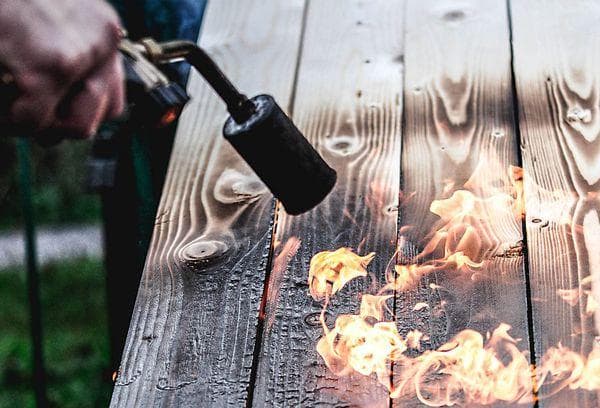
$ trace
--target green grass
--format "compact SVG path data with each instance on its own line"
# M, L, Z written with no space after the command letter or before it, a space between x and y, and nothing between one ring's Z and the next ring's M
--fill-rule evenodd
M110 398L111 386L108 367L109 357L106 317L104 273L102 262L96 259L82 259L59 263L42 268L41 275L45 358L48 377L48 395L52 407L86 407L107 406ZM31 377L31 352L25 272L21 267L0 271L0 407L34 407Z

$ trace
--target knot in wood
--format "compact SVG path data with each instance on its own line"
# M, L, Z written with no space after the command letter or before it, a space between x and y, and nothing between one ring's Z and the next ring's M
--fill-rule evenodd
M305 315L303 319L306 325L313 327L321 327L320 317L322 312L312 312ZM326 311L324 315L324 319L326 323L331 324L335 321L334 316L330 312Z
M215 183L214 192L214 198L219 202L226 204L249 202L256 201L262 195L268 191L266 187L255 174L244 174L237 170L229 168L224 170Z
M181 251L181 257L183 261L194 264L198 263L202 264L206 263L210 263L223 256L228 250L228 246L225 242L217 240L198 240L200 241L195 241L185 246Z
M466 16L465 12L461 10L449 10L442 15L442 19L445 21L450 22L456 22L461 20L465 18Z
M383 214L386 215L395 215L396 212L397 214L398 209L398 205L396 204L389 204L382 209Z
M335 155L343 157L351 155L355 153L359 150L360 144L357 138L348 136L337 136L326 140L325 145L326 148Z
M575 123L579 122L586 123L590 123L592 118L591 110L587 109L583 109L578 107L575 107L568 110L567 115L567 121L571 123Z
M492 131L491 135L496 138L501 138L505 136L505 134L502 130L498 129L497 129L493 131Z

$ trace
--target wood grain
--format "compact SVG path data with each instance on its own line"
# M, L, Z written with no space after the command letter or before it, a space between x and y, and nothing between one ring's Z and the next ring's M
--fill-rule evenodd
M559 289L579 289L583 279L592 275L594 282L582 287L596 293L600 274L600 224L598 220L600 209L599 197L600 181L600 45L600 4L592 1L574 1L567 3L548 0L533 2L513 0L511 6L515 76L520 107L521 146L525 173L529 180L526 191L526 224L528 240L536 359L540 361L545 351L559 342L586 356L595 346L600 326L598 313L586 313L586 294L573 307L556 295ZM600 404L595 392L563 390L551 398L544 398L556 390L551 387L541 389L541 406L561 406L594 407Z
M116 406L239 406L245 404L248 394L259 310L270 246L274 203L270 194L220 135L226 114L223 104L198 75L192 74L188 89L193 98L181 119L159 208L152 240L111 405ZM298 54L305 0L232 0L225 2L210 2L204 19L200 43L240 88L249 94L272 93L283 107L289 106Z
M430 212L430 204L435 199L446 198L465 184L475 172L477 183L470 186L476 195L487 196L508 171L509 165L518 165L518 147L513 118L509 32L506 4L501 0L441 1L407 0L405 62L406 66L404 99L405 103L402 157L402 181L403 195L410 198L401 206L400 219L404 237L401 241L400 263L405 263L422 250L427 234L436 228L439 217ZM419 287L396 296L397 324L401 333L417 328L431 337L424 344L426 349L437 348L462 330L469 328L484 334L504 322L511 325L510 334L521 339L520 348L527 352L529 348L521 220L509 214L496 214L489 208L491 222L482 224L477 234L481 239L481 247L471 249L476 260L485 260L484 268L475 275L457 273L450 270L437 272L422 279ZM419 401L394 400L396 407L417 406ZM426 302L430 307L412 311L417 302ZM431 283L439 285L438 289L429 287Z
M269 283L262 348L260 352L253 406L388 406L387 392L373 380L359 376L339 378L330 373L315 350L316 343L322 332L317 319L322 305L309 297L307 281L309 260L317 252L351 246L360 253L377 252L377 258L369 268L383 282L385 266L395 251L399 176L402 75L403 0L392 0L331 2L327 0L312 0L309 5L294 108L294 121L338 174L338 183L334 190L322 204L310 212L298 217L289 217L280 210L276 233L275 259ZM340 313L357 312L358 294L369 287L371 279L358 279L333 298L328 321Z

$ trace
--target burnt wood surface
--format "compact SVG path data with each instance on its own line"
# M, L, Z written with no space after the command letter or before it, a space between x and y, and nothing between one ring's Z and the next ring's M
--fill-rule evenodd
M532 309L536 360L540 361L544 352L559 343L587 356L598 345L596 339L599 333L598 312L588 308L589 297L600 300L598 276L600 272L600 72L600 6L597 2L583 1L564 2L550 0L537 2L511 0L511 11L513 31L514 65L520 111L521 146L526 179L526 220L530 266ZM541 406L563 406L594 407L600 404L597 393L583 390L572 391L566 388L550 398L546 398L555 389L541 388ZM576 296L572 305L557 295L558 290L568 290Z
M266 305L262 347L260 352L253 406L340 406L357 405L388 406L387 391L361 375L338 378L330 372L314 348L322 332L318 319L322 304L313 300L308 293L307 279L310 259L317 252L349 246L362 254L376 252L377 256L369 268L380 282L384 281L385 267L395 250L399 177L402 83L403 1L378 0L374 1L350 0L343 3L326 0L310 0L308 11L294 104L294 121L338 174L338 182L332 193L314 210L297 217L288 216L280 208L275 237L276 246ZM332 298L328 317L333 318L341 313L354 313L358 306L358 293L368 290L373 279L356 279Z
M187 89L193 97L180 121L153 235L111 404L115 406L237 406L245 404L249 387L259 309L271 239L274 202L271 195L221 136L221 130L227 115L222 102L197 74L192 74ZM225 3L209 2L199 41L238 86L247 94L272 93L284 108L289 106L301 34L304 1L249 0L232 0Z
M405 94L404 128L402 142L402 190L407 199L400 209L400 226L409 226L399 253L399 263L410 262L410 258L423 249L423 239L435 227L439 217L429 211L433 199L448 198L475 174L476 186L473 192L485 195L487 187L503 182L502 174L507 173L510 165L518 165L518 145L513 119L509 32L506 4L503 0L441 1L408 0L406 14L407 28L405 50ZM489 225L483 225L481 254L477 250L469 256L485 262L484 269L471 280L472 272L438 271L422 279L419 287L405 293L398 293L396 301L396 319L401 334L416 328L431 336L424 348L437 348L463 329L470 328L484 334L504 322L510 324L512 336L522 339L520 346L527 352L529 348L523 251L511 252L511 248L519 248L523 238L520 219L504 214ZM413 312L414 305L423 301L430 306ZM394 406L406 406L408 401L398 400ZM440 288L430 288L431 282Z
M416 328L429 336L423 348L437 348L467 327L484 334L507 322L521 349L539 362L545 351L559 342L585 355L592 350L598 331L594 313L587 312L586 298L599 289L590 277L600 273L600 176L598 76L600 6L588 1L464 0L292 0L209 1L200 42L246 94L271 93L338 174L338 185L318 208L298 217L289 217L220 135L226 112L218 99L196 74L188 85L193 99L181 120L111 406L336 406L421 406L418 400L391 400L375 378L356 375L337 377L329 371L314 348L322 332L318 319L322 304L309 297L307 280L310 258L317 252L349 246L361 254L378 253L368 269L373 276L356 279L333 297L325 319L331 326L337 314L357 312L360 292L372 290L373 281L384 282L387 262L409 263L424 247L428 236L440 219L429 211L432 200L448 198L466 183L474 194L484 196L514 180L513 165L525 167L526 224L516 212L489 209L490 219L480 225L479 245L468 254L486 263L482 271L439 270L423 278L416 288L396 293L393 304L397 326L402 335ZM598 406L595 392L565 390L540 402L544 406ZM582 297L573 307L556 294L559 289L581 289Z

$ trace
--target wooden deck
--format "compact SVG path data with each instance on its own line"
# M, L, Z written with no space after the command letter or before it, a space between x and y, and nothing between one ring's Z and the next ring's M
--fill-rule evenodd
M385 282L388 260L404 265L422 251L424 239L437 228L440 218L429 210L433 200L445 198L464 186L483 196L508 179L524 185L524 220L508 212L492 213L481 230L479 245L465 250L486 265L468 276L440 271L424 276L416 286L396 292L391 306L400 335L417 328L427 336L422 348L436 349L467 328L485 334L504 322L531 363L543 365L548 350L560 344L585 357L595 349L599 328L594 305L600 298L597 281L600 267L600 5L592 1L526 0L232 0L209 2L199 41L246 94L271 93L338 174L338 186L318 208L298 217L288 216L220 135L226 109L203 81L193 74L188 87L193 99L181 120L111 406L256 406L421 406L417 397L391 398L373 376L335 376L314 348L323 331L318 320L322 305L308 296L309 259L318 252L347 246L362 254L377 252L369 268L373 279L355 279L337 295L326 311L328 325L341 313L356 313L358 293L368 291L373 281ZM521 405L598 407L598 392L581 387L543 387ZM524 168L524 182L512 166ZM394 365L392 377L401 376L400 367Z

